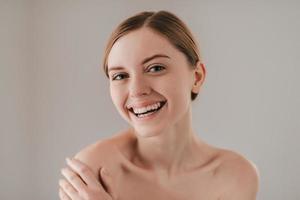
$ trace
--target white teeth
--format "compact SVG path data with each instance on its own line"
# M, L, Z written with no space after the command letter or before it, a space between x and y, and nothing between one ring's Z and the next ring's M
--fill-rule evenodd
M137 114L143 113L147 111L157 109L159 106L160 108L160 102L157 102L157 103L141 108L133 108L134 113Z
M154 113L152 111L151 113L141 114L138 115L139 118L145 117L150 115Z

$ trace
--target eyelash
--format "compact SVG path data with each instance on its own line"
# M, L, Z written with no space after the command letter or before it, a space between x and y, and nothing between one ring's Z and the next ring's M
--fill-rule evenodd
M146 71L149 72L150 72L151 69L159 67L161 69L158 71L162 71L166 68L161 65L153 65L153 66L149 68L150 69ZM118 77L122 75L122 76L126 76L126 74L124 73L120 73L115 75L112 77L112 80L123 80L121 79L117 79L117 77ZM157 72L156 70L155 72Z

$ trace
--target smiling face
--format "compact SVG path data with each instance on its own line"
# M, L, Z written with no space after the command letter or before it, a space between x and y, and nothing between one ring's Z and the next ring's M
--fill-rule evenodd
M127 34L116 41L109 54L107 64L110 83L110 92L113 103L121 115L138 133L144 137L156 135L168 128L172 127L190 112L191 96L191 90L199 90L200 84L195 88L195 70L190 66L184 54L177 49L165 38L149 28L141 28ZM143 115L138 113L149 113Z

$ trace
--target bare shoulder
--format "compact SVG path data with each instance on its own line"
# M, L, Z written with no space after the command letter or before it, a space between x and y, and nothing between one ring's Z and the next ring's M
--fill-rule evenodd
M246 158L242 155L236 152L229 150L221 149L220 151L221 159L221 163L217 170L216 174L220 177L223 182L224 187L224 191L222 199L226 200L227 199L233 200L237 199L250 200L255 200L259 187L259 173L257 168L255 164L251 161Z
M90 144L86 146L77 153L75 153L77 154L73 157L79 160L91 168L94 173L97 174L101 166L103 166L103 165L107 159L107 155L110 155L111 153L111 149L109 146L107 141L103 140L98 140L98 141L92 144Z
M102 167L106 167L110 171L116 171L118 166L117 167L118 161L118 153L119 155L118 147L121 142L124 141L124 132L120 132L111 137L102 139L95 142L86 146L77 153L74 157L84 163L91 168L94 173L96 174L98 173L100 168Z

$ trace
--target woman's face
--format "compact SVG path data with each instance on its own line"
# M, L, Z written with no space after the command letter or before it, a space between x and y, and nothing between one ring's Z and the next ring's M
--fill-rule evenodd
M184 54L179 51L166 39L148 28L142 28L131 32L120 38L113 46L108 57L108 71L110 82L110 92L113 103L123 118L135 129L137 133L144 137L156 135L165 130L173 126L186 115L189 111L191 100L191 92L193 88L195 80L195 72L188 63ZM149 112L144 115L139 113L144 113Z

